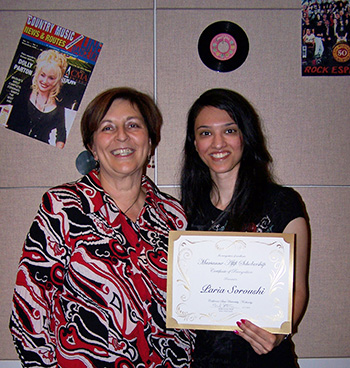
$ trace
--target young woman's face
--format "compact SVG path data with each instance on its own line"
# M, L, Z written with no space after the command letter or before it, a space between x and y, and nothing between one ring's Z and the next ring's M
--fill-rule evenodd
M132 174L141 175L148 156L151 151L151 143L149 137L148 130L143 118L137 107L132 105L129 101L121 99L116 99L113 103L100 123L98 128L94 135L92 150L94 154L94 158L100 162L100 174L113 179L121 178Z
M212 176L223 174L227 173L237 175L243 151L243 141L241 132L236 123L229 115L226 111L211 106L207 106L202 109L195 121L194 129L195 131L195 146L198 153L203 162L208 166Z
M58 81L58 76L57 71L55 67L49 64L42 66L37 78L37 85L40 92L45 93L50 92L56 85Z

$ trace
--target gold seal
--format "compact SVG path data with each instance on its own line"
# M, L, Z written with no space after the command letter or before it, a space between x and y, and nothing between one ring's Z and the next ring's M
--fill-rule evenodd
M350 60L350 47L346 42L342 41L340 42L338 42L333 48L332 52L333 58L337 61L342 63L346 62Z

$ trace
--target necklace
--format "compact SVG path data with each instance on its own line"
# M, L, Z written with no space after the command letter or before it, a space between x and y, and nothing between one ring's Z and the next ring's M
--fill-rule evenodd
M123 211L125 215L133 206L134 206L138 199L140 195L141 191L141 188L136 198L132 204L126 209L128 210Z
M49 98L49 96L48 96L42 108L42 112L45 112L46 106L48 102ZM37 101L39 92L36 93L35 101L35 105L40 111L38 104L37 106Z

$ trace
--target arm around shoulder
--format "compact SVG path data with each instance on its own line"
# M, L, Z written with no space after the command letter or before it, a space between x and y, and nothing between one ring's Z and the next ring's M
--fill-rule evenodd
M294 288L293 317L293 328L296 329L304 314L307 306L309 293L308 280L310 253L310 231L309 226L305 218L299 217L289 222L283 232L286 233L292 233L296 234L295 245L295 265Z

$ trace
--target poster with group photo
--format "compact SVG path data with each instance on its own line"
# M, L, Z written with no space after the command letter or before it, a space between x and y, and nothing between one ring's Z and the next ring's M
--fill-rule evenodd
M302 76L333 76L350 75L350 1L313 0L313 1L302 0Z
M102 47L102 43L78 33L32 15L28 15L24 29L0 95L0 124L4 127L59 148L63 148L84 94Z

